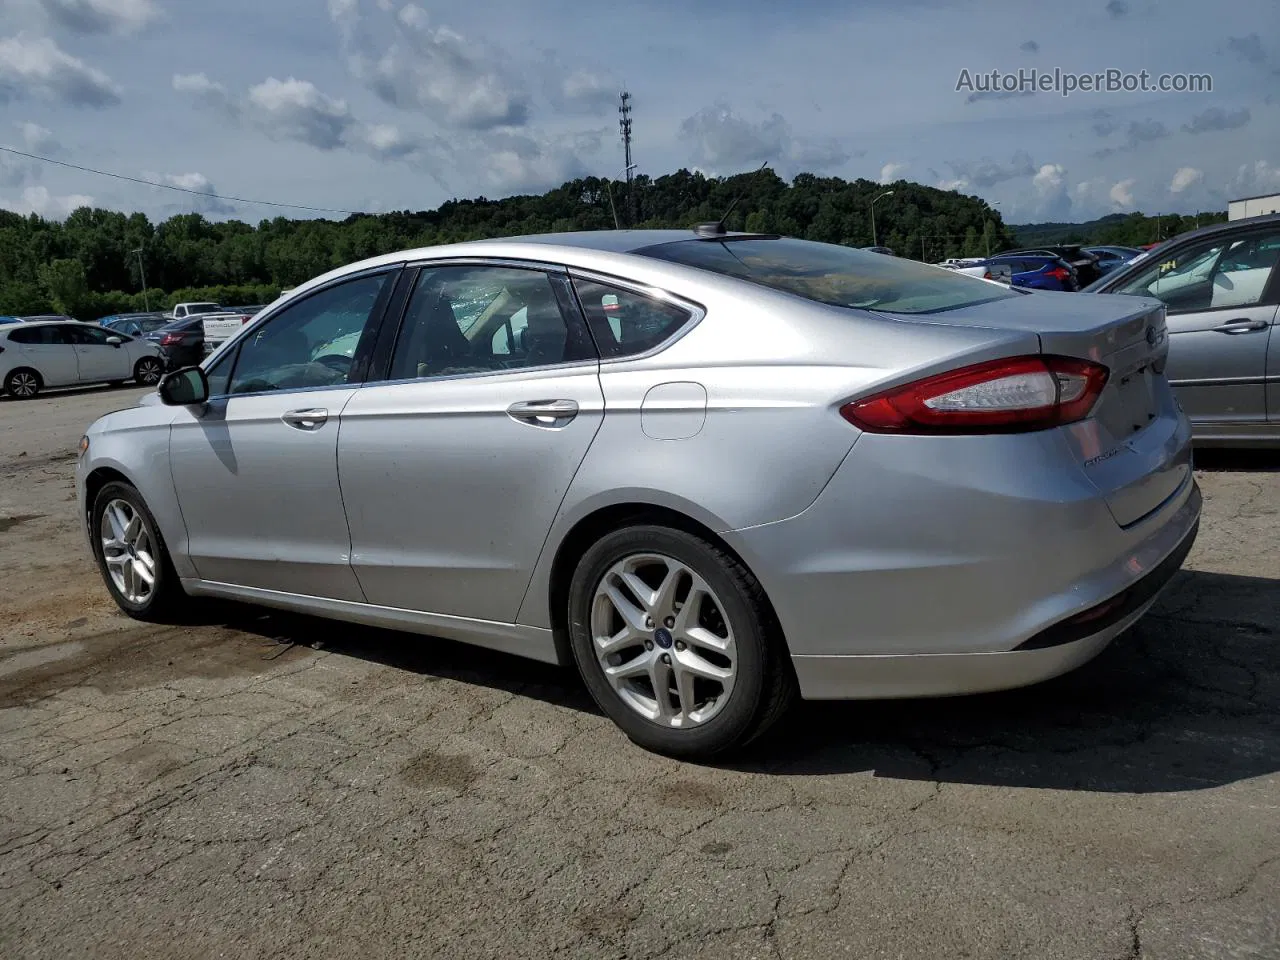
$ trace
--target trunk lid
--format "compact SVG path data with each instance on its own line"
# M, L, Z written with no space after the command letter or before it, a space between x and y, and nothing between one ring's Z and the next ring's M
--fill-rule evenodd
M1042 292L931 315L898 318L933 323L1035 333L1043 353L1087 359L1109 367L1108 383L1088 419L1063 429L1074 458L1104 497L1117 523L1124 527L1137 523L1179 491L1191 473L1190 429L1163 374L1169 346L1164 304L1151 298Z

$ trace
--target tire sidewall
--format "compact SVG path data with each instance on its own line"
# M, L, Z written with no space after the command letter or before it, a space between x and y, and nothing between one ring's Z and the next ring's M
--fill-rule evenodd
M3 385L6 394L18 400L34 399L43 387L43 380L37 371L30 368L17 368L6 375ZM14 377L22 373L29 373L35 378L36 386L34 393L23 395L15 392L12 387Z
M636 743L648 749L673 756L691 758L719 753L741 743L752 727L764 697L767 633L754 602L737 577L724 565L715 548L689 533L659 526L637 526L607 534L585 553L575 570L569 591L568 616L570 641L577 666L595 702ZM670 728L643 717L619 698L605 677L594 650L590 618L595 589L609 568L628 555L650 552L664 554L688 566L707 582L721 602L721 611L734 635L736 656L734 686L727 703L713 719L689 729Z
M166 547L155 520L138 491L130 485L116 481L105 484L95 497L90 516L90 537L94 556L107 589L118 606L131 616L144 617L159 609L171 587L169 579L173 574ZM112 580L106 564L101 539L101 522L107 504L116 499L128 502L142 518L155 551L155 584L147 601L141 604L134 603L121 594Z

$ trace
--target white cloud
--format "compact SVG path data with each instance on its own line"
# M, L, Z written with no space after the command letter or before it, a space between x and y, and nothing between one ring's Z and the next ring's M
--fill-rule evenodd
M236 207L217 195L217 189L207 176L199 172L192 172L176 174L159 174L143 170L142 178L156 182L164 183L192 193L182 202L179 209L207 214L229 214L235 211Z
M1190 167L1181 167L1175 173L1169 187L1170 192L1175 193L1183 192L1192 186L1203 181L1203 171Z
M1002 182L1034 175L1037 169L1029 153L1020 150L1014 153L1009 163L1005 164L986 158L976 161L957 160L946 162L958 179L964 180L978 187L990 187Z
M1061 164L1043 164L1033 178L1033 184L1039 191L1046 192L1062 188L1064 182L1065 170Z
M1136 178L1128 178L1112 184L1108 196L1113 206L1120 209L1133 208L1135 204L1133 189L1136 182Z
M882 167L879 176L879 182L883 184L892 182L899 178L908 165L905 163L889 162Z
M1280 189L1280 167L1272 166L1267 160L1258 160L1253 163L1240 165L1232 185L1234 195L1241 196L1264 194Z
M51 130L36 123L30 121L18 124L22 133L23 141L28 150L44 154L57 153L59 145Z
M183 93L202 94L212 93L225 94L225 88L220 84L210 80L206 74L201 73L193 74L175 74L172 79L172 86L175 91Z
M725 102L717 102L684 119L679 127L679 141L686 156L703 171L716 171L713 175L738 173L765 163L788 170L821 171L840 166L850 155L836 140L808 140L795 137L784 118L776 113L755 122L736 113Z
M273 76L249 89L247 100L256 113L263 130L273 137L298 140L323 150L336 149L344 144L348 132L356 122L344 100L331 98L319 91L313 83L291 77L282 81Z
M93 197L79 194L52 195L45 186L29 186L23 190L20 200L15 201L0 197L0 207L25 215L33 213L49 219L62 220L75 210L81 207L93 205Z
M1073 206L1073 200L1066 185L1067 171L1062 164L1048 163L1040 166L1032 179L1032 185L1036 195L1036 216L1051 220L1063 220L1070 216Z
M512 58L443 25L433 26L428 12L412 3L406 4L387 24L392 35L389 42L381 46L363 26L358 0L331 0L328 11L343 30L343 40L351 73L384 101L401 109L421 111L441 123L459 128L482 130L526 124L531 106L527 89L505 68Z
M161 12L153 0L38 0L47 16L59 26L73 32L85 34L116 33L126 34L135 32L145 27L159 18Z
M13 37L0 39L0 103L31 96L79 107L103 107L120 103L120 89L106 74L63 51L51 39L20 33Z
M937 188L941 190L948 191L965 192L969 187L969 180L962 178L948 180L940 180L937 184Z

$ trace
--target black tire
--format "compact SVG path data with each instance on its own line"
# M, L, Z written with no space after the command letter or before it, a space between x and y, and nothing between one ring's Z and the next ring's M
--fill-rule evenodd
M164 370L163 360L153 357L142 357L135 363L133 379L140 385L149 386L158 383L163 376Z
M655 752L682 759L705 760L745 746L780 718L796 697L797 686L783 638L759 582L740 561L716 545L684 531L653 525L627 527L606 535L585 553L574 572L568 598L569 635L575 660L594 701L636 744ZM624 702L608 681L595 653L591 624L591 610L597 586L612 566L630 555L656 553L677 561L702 578L720 600L720 613L734 634L736 658L733 686L727 701L713 717L695 726L679 729L649 719Z
M123 482L113 481L103 486L95 498L90 517L90 538L94 555L105 584L113 599L123 612L135 619L150 622L168 622L173 620L186 599L159 527L138 491L132 486ZM114 581L108 568L101 531L103 516L108 506L118 500L126 501L142 523L151 547L150 553L154 561L154 585L148 597L142 602L136 602L124 594Z
M36 396L43 387L43 382L39 373L32 368L16 368L7 375L4 382L4 392L15 399L30 399Z

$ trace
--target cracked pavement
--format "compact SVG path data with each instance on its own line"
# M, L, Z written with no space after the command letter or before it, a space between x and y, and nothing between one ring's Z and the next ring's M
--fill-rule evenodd
M1195 958L1280 957L1280 517L1280 455L1200 455L1205 514L1195 551L1150 616L1079 672L1024 691L954 700L803 705L745 757L722 768L676 763L635 749L596 711L575 678L549 667L455 644L231 606L209 606L178 628L137 624L116 613L89 559L74 518L71 457L82 428L102 412L130 404L138 390L95 390L0 405L0 957L22 958L279 957L853 958Z

